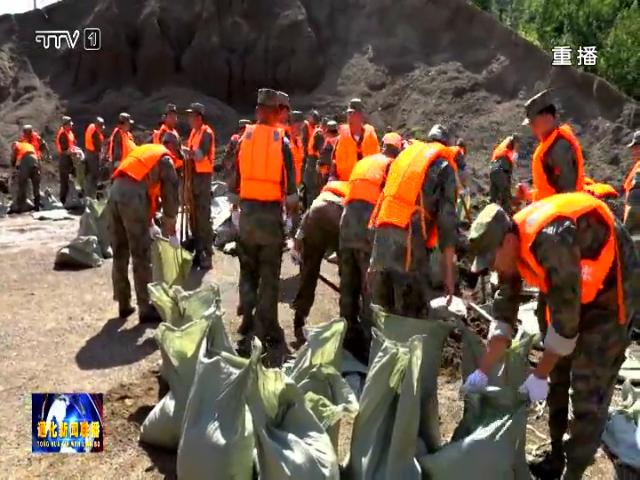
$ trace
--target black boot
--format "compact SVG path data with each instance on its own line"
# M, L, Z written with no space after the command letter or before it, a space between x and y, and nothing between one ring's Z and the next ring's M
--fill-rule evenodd
M294 326L295 348L299 348L306 343L306 338L304 334L305 318L295 313L293 322Z
M119 318L124 319L128 318L131 315L135 312L135 307L134 307L129 303L124 303L119 305Z
M161 323L162 319L155 307L150 306L140 312L139 318L139 322L144 324L147 323Z
M565 468L565 457L563 453L555 452L551 450L541 454L529 462L529 468L531 473L535 478L543 480L560 480Z

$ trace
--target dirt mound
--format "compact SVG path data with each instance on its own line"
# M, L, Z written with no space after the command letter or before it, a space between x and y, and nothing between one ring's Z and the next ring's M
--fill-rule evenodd
M129 110L144 127L153 128L166 100L182 105L203 97L222 142L226 141L240 113L250 112L258 88L268 86L290 92L296 108L316 107L326 112L338 112L349 98L357 95L365 100L375 127L389 126L418 135L436 121L448 124L456 135L464 137L470 147L470 163L480 177L486 173L486 159L492 147L504 136L520 128L523 101L533 93L549 85L555 88L564 117L573 122L585 145L589 162L588 173L601 180L620 180L630 165L629 155L620 146L640 120L634 103L602 79L569 67L551 67L551 57L475 7L460 0L405 0L396 3L389 0L253 0L217 0L172 2L168 0L65 0L44 10L0 18L0 137L6 142L14 137L22 121L53 129L62 109L73 115L80 130L97 113L112 121L119 110ZM81 28L88 26L102 29L101 51L46 51L34 42L35 30Z

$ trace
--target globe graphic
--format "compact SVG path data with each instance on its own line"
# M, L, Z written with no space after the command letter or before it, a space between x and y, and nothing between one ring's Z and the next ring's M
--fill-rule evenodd
M72 437L69 426L73 423L80 425L81 421L90 424L95 421L99 421L95 408L92 404L86 405L80 400L72 395L57 395L52 402L46 418L47 426L54 422L57 426L54 432L49 426L47 429L47 440L49 440L49 447L47 450L51 452L68 453L78 453L91 452L93 445L93 438L89 428L89 436L84 438L77 436ZM63 422L67 423L67 431L65 436L61 428Z

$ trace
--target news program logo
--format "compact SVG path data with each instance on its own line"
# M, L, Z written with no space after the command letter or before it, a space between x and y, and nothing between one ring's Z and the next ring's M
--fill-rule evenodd
M103 393L70 393L66 394L34 393L32 397L32 453L88 453L103 452L104 447L103 438Z

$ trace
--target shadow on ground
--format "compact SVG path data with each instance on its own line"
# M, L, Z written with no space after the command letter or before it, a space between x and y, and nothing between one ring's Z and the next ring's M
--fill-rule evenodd
M163 475L165 480L177 480L176 467L176 454L172 452L141 443L140 447L145 451L153 465L144 470L148 472L155 471ZM139 426L141 426L144 421L153 409L151 406L140 406L128 416L127 420Z
M138 345L139 340L149 326L140 324L128 329L123 329L127 319L111 318L104 325L102 329L85 343L76 354L76 363L81 370L94 370L105 369L132 364L137 362L152 354L158 348L152 338L148 338Z

